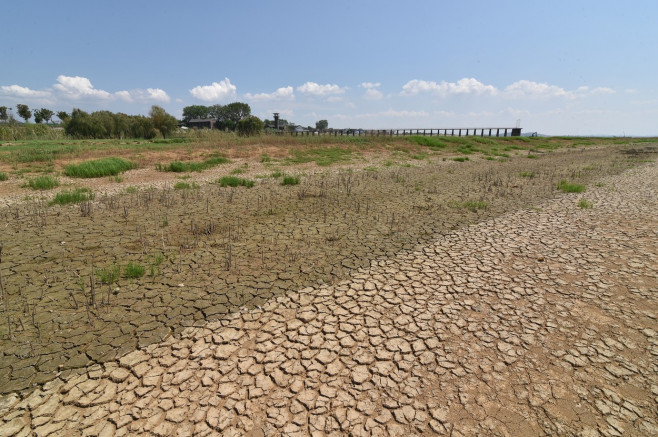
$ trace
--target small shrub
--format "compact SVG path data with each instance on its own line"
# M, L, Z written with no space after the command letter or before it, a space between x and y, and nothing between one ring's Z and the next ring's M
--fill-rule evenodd
M583 198L579 201L578 206L583 209L589 209L593 208L593 202L591 202Z
M59 182L57 178L47 175L43 175L45 176L40 176L35 178L28 181L28 186L35 190L47 190L52 189L59 186Z
M452 159L454 160L452 161L460 162L464 162L469 160L469 158L467 157L457 157Z
M66 190L56 194L52 201L49 203L52 205L56 204L58 205L62 205L74 203L79 203L91 200L95 197L89 188L77 188L74 190Z
M562 191L566 193L580 193L585 191L586 187L585 186L581 184L569 183L565 180L562 180L558 183L557 188L561 191Z
M108 176L116 176L119 174L137 167L136 163L124 160L120 158L112 157L88 161L78 164L73 164L65 166L64 173L66 176L80 178L94 178Z
M254 181L246 179L239 178L234 176L226 176L221 178L216 181L218 183L223 187L229 186L232 187L244 186L250 188L254 186Z
M97 276L102 284L111 284L115 282L119 278L120 270L119 265L114 265L108 268L98 269L96 272Z
M0 172L0 181L7 181L8 179L8 175L5 173L4 172Z
M532 159L536 159L537 157L538 156L533 154L529 154L528 153L527 158Z
M298 185L300 182L300 177L296 176L284 176L283 180L281 184L282 185Z
M138 278L142 277L145 273L145 267L140 264L129 262L123 269L123 274L125 278Z

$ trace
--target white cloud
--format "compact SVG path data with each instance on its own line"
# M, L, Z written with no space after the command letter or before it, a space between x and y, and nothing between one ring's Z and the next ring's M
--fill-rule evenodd
M497 88L491 85L486 85L479 81L473 78L463 78L456 82L449 82L443 81L439 83L433 81L429 81L414 79L406 83L403 87L402 95L416 95L420 93L430 93L439 95L444 97L450 95L470 94L481 95L485 94L496 95L498 92Z
M365 94L364 93L364 98L370 100L379 100L383 98L383 96L382 92L376 89L372 88L367 88Z
M127 102L132 102L133 100L133 98L130 92L125 90L123 90L115 93L115 94L118 98Z
M9 96L25 98L42 98L51 96L49 91L43 91L33 90L29 88L16 85L11 85L9 86L4 86L0 87L2 94Z
M88 97L102 99L111 99L112 95L106 91L94 88L89 79L75 75L74 77L61 75L57 77L57 82L53 87L64 96L69 98L76 99L84 98Z
M360 84L360 87L367 89L378 88L381 86L381 83L364 82Z
M216 102L225 101L232 98L236 95L237 88L232 84L228 78L226 78L220 82L214 82L210 85L204 86L199 86L195 87L189 91L195 98L205 101L214 101Z
M341 88L340 86L333 84L327 84L323 85L313 82L307 82L299 87L298 86L296 90L304 94L318 96L322 96L336 94L341 94L345 92L345 88Z
M245 97L250 100L257 101L282 100L293 100L295 99L293 87L290 86L278 88L274 93L262 93L256 94L246 93Z
M573 98L573 93L554 85L550 85L546 83L541 83L525 80L520 80L506 87L504 93L506 97L513 98L527 98L540 99L556 97L560 97Z

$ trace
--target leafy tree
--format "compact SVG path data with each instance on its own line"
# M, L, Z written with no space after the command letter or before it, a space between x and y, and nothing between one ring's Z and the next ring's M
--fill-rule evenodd
M164 138L176 129L178 124L176 118L167 113L162 107L154 105L150 110L149 114L153 122L153 126L162 134Z
M39 109L34 111L35 121L35 122L39 123L44 120L47 124L48 123L50 122L54 114L54 112L46 108L41 108ZM41 120L37 122L37 116Z
M235 125L241 120L245 119L251 115L251 111L250 107L247 103L235 102L227 105L223 107L223 118L232 121Z
M28 106L24 104L17 104L16 108L18 113L20 117L24 119L26 123L32 116L32 112L30 111Z
M7 109L9 109L5 106L0 106L0 121L4 122L8 120L8 116Z
M321 131L326 130L328 127L328 121L326 120L319 120L315 125L316 129L320 130Z
M183 107L183 119L185 123L189 122L192 119L201 119L208 118L209 114L209 107L201 105L194 105L190 106Z
M60 119L62 123L67 123L65 122L71 118L71 117L67 112L63 111L60 111L56 114L59 119Z
M238 121L236 125L238 134L241 136L248 136L259 135L262 131L264 127L264 123L258 117L254 116L249 116L245 118Z

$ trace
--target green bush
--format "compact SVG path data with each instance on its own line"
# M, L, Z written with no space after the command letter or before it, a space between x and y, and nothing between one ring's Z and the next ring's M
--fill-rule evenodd
M284 176L283 180L281 185L298 185L300 182L300 177L296 176Z
M4 181L8 180L8 175L5 173L4 172L0 172L0 181Z
M226 176L221 178L216 181L218 183L223 187L229 186L232 187L244 186L250 188L254 186L254 181L233 176Z
M94 178L108 176L114 176L137 167L136 163L131 162L115 157L108 157L110 158L105 158L83 162L79 164L73 164L65 166L64 173L66 176L80 178Z
M28 181L28 186L35 190L45 190L52 189L59 186L59 182L57 178L47 175L43 175L45 176L40 176L35 178Z
M250 116L246 118L238 121L236 128L239 136L251 136L258 135L262 132L264 128L264 124L262 120L255 116Z
M49 203L52 205L56 204L58 205L62 205L74 203L79 203L91 200L95 197L89 188L77 188L74 190L66 190L56 194L52 201Z

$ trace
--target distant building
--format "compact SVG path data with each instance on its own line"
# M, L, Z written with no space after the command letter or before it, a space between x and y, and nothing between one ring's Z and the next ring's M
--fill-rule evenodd
M216 121L215 119L191 119L187 124L189 128L193 128L202 129L206 128L209 129L213 129L215 125Z

